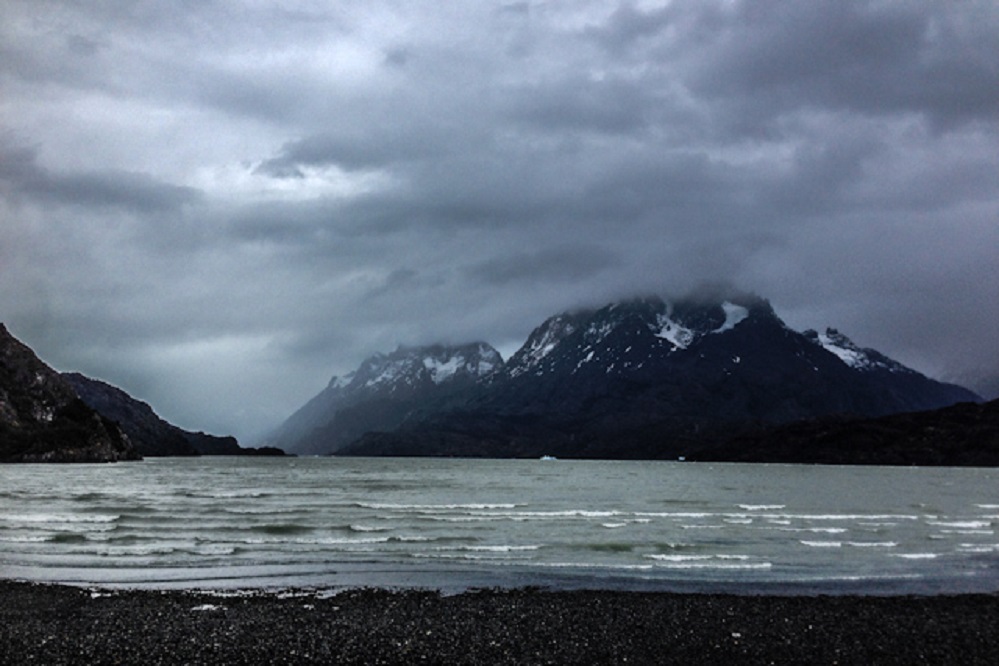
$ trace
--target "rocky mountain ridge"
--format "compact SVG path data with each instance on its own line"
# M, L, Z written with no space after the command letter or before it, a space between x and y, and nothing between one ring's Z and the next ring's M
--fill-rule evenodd
M64 373L63 376L80 398L89 406L104 416L118 423L142 456L257 455L283 455L283 451L273 448L254 449L240 446L236 438L229 436L216 436L201 432L186 431L164 420L155 413L150 405L131 396L120 388L78 373Z
M478 342L462 345L434 345L423 347L402 347L388 354L376 354L363 361L358 369L341 377L334 376L326 388L290 417L267 442L297 454L323 454L335 451L372 429L388 429L396 427L413 414L445 404L449 398L471 389L487 377L502 369L503 361L499 353L487 343Z

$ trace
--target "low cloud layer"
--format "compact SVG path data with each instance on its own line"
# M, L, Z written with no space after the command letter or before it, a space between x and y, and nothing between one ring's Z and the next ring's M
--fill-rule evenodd
M253 439L370 353L408 344L482 339L511 352L546 315L640 293L680 294L704 282L727 282L770 298L779 314L795 328L832 326L933 376L985 388L999 376L999 177L999 10L992 2L537 2L415 6L393 3L132 3L126 6L10 0L0 10L0 320L60 370L77 370L122 386L180 425Z

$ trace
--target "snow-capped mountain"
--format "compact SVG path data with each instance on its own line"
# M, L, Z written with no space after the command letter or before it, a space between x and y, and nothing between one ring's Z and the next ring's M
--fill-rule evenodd
M775 424L835 414L871 416L935 408L978 397L963 388L937 382L870 349L861 349L836 330L796 332L784 324L766 299L730 290L672 301L652 297L614 303L598 309L562 313L546 320L530 334L522 347L504 364L495 350L480 342L463 355L451 348L420 348L371 357L355 373L337 379L281 428L303 442L298 451L356 454L620 457L666 457L681 455L716 435L760 424ZM296 450L286 439L274 443Z
M401 347L390 354L375 354L364 361L358 369L342 377L334 377L330 386L350 392L364 391L397 393L431 385L439 385L460 381L475 381L503 367L503 360L497 351L485 343L474 343L460 346L437 345L414 348Z
M870 348L860 348L847 337L834 328L827 328L823 334L810 329L803 332L804 335L838 357L844 363L852 368L863 371L883 371L899 373L915 373L915 371L897 362Z
M444 399L453 393L477 384L480 380L502 369L503 360L498 352L487 343L478 342L464 345L435 345L420 347L401 347L390 354L378 353L364 360L357 369L343 376L334 376L324 390L288 419L268 441L293 453L310 454L329 453L367 431L395 428L412 411Z
M553 316L532 332L524 346L512 356L505 369L506 376L512 379L524 375L542 376L550 373L567 372L573 376L594 369L605 374L619 374L638 371L646 364L688 349L705 336L729 331L749 317L750 308L765 307L752 298L743 296L743 304L725 300L716 304L704 305L686 302L672 303L656 297L611 304L598 310Z

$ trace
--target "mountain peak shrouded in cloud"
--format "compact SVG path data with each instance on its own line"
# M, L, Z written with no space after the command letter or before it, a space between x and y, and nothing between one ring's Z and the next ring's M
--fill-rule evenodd
M731 290L699 290L696 299L637 298L551 316L533 330L521 348L504 364L495 350L484 344L401 348L391 354L374 354L352 373L337 378L280 426L271 442L297 453L347 455L421 455L531 457L554 453L566 457L631 458L673 458L709 448L740 433L794 421L846 415L866 417L936 408L979 397L962 387L937 382L871 349L862 349L836 330L796 332L784 323L765 299Z
M516 350L545 316L649 293L680 293L716 279L765 295L795 330L840 325L861 348L874 348L935 377L985 387L999 376L999 279L994 249L999 246L999 7L989 2L599 2L450 3L431 7L373 1L316 7L264 1L240 9L204 2L178 12L174 3L154 0L137 7L9 0L0 6L0 68L4 105L0 155L0 318L54 365L105 379L150 403L170 422L254 440L323 387L332 373L345 374L377 351L438 341L487 340L501 350Z

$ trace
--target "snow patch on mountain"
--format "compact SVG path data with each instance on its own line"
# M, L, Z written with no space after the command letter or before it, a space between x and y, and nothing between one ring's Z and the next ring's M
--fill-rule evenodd
M844 363L850 367L861 371L884 370L895 373L906 372L915 372L902 365L882 355L874 350L861 348L846 336L833 328L827 328L824 333L819 333L813 330L804 331L805 336L839 358Z
M332 377L327 387L329 389L342 389L349 385L356 373L352 372L345 375Z
M484 377L502 365L502 360L497 351L483 344L479 344L465 348L441 348L437 354L430 353L424 356L422 360L423 366L429 374L432 381L436 384L440 384L449 380L459 373L465 374L476 378Z
M515 377L529 371L537 365L556 348L560 341L573 334L576 330L576 326L569 315L559 315L549 319L539 330L535 332L511 360L509 371L510 377Z
M401 348L391 354L377 353L365 360L358 369L341 376L333 376L326 390L338 393L389 388L413 387L428 381L438 385L448 382L460 376L467 376L476 379L483 377L502 367L504 361L497 351L485 343L475 343L456 347L441 345L413 348Z
M616 321L604 321L602 322L595 322L591 324L584 335L584 339L591 345L597 344L603 341L617 326L620 323Z
M730 330L744 320L749 316L749 310L745 307L726 301L721 306L725 314L725 322L718 328L713 331L715 333L721 333Z
M869 365L866 355L851 342L846 340L844 336L831 336L827 333L818 335L818 341L823 348L837 356L841 360L848 365L854 368L862 368Z
M711 330L699 330L683 325L674 318L673 307L667 304L665 313L657 315L656 322L652 330L657 337L667 340L676 349L686 349L703 335L708 334L722 333L732 329L749 316L749 311L746 307L727 301L720 304L726 318L720 326Z
M653 330L656 336L666 340L672 344L674 348L685 349L693 342L696 336L694 331L681 325L672 319L669 312L658 315L656 321L656 328L659 330Z

